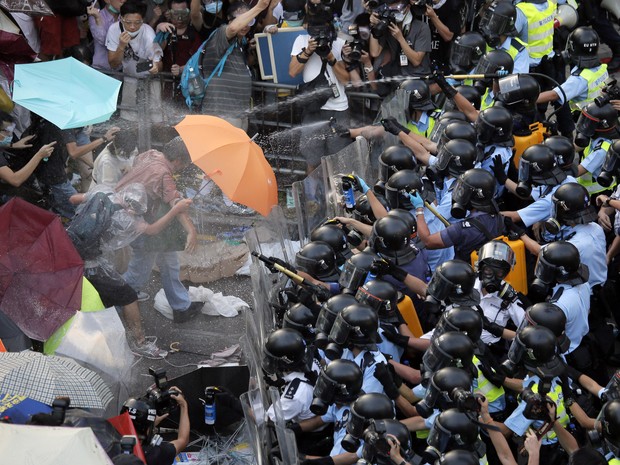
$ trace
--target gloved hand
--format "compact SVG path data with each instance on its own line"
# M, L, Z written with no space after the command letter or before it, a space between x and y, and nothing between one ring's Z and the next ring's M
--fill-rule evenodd
M324 302L331 298L332 296L331 292L326 288L322 286L316 285L318 286L312 286L311 291L316 297L320 302Z
M410 130L404 126L397 122L397 120L393 117L389 117L381 120L381 123L386 131L392 134L398 136L399 132L404 132L405 134L409 134Z
M288 421L286 424L286 428L292 430L297 438L298 436L302 434L302 430L300 425L298 422L292 421Z
M419 208L423 208L424 206L424 201L421 196L419 192L417 190L408 194L409 199L412 204L416 209Z
M385 259L375 260L371 266L371 273L378 275L390 275L399 281L404 282L408 274L406 271Z
M502 160L500 155L495 155L492 159L492 169L495 176L498 182L503 185L505 184L508 178L505 172L505 164L503 164Z
M499 337L501 337L503 333L504 328L500 325L494 322L492 322L485 316L483 316L483 328L494 336Z
M402 335L396 332L384 330L382 334L382 337L387 340L400 347L407 348L409 340L409 336Z
M452 99L458 92L454 87L447 82L442 72L435 71L432 76L433 81L438 84L441 89L446 97Z
M337 122L335 118L331 117L329 125L333 134L338 136L339 137L347 138L351 138L351 136L349 128Z
M514 233L514 235L518 238L524 235L525 235L526 231L525 229L521 227L514 223L512 219L508 217L504 217L504 225L508 233Z
M384 389L385 393L390 399L394 400L400 396L399 391L393 379L387 364L382 362L375 365L374 377L381 383Z
M498 387L502 386L507 376L502 372L500 368L494 369L486 364L482 362L478 367L486 379L488 380L493 384Z
M364 194L366 194L370 189L366 182L360 177L357 175L351 174L347 176L350 180L352 184L352 186L354 190L362 192Z

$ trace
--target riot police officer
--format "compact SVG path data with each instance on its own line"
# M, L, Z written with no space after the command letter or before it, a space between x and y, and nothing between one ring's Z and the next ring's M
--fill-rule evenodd
M608 454L607 452L606 458L609 464L620 465L620 400L613 400L606 403L601 410L600 423L602 430L602 434Z
M338 267L342 267L347 259L351 257L352 253L348 245L347 236L344 230L335 224L324 224L312 230L310 237L310 242L324 242L331 246L336 255L336 263Z
M337 294L340 290L338 285L339 271L337 265L337 258L333 249L329 244L319 241L308 243L297 252L295 259L296 265L299 271L304 278L308 278L313 284L320 285L327 288L333 294Z

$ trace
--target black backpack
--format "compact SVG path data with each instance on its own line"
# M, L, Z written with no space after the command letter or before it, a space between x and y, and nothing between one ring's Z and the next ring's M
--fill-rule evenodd
M78 212L69 225L67 232L80 256L84 260L92 260L101 255L101 237L110 226L113 213L123 207L112 202L108 194L101 192L96 192Z

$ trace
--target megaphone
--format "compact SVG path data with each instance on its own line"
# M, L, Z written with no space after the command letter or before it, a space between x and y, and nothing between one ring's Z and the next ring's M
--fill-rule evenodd
M566 27L569 29L573 29L576 25L578 21L578 14L575 8L567 4L558 5L558 6L554 20L554 28L558 28L562 26Z
M601 3L601 7L607 10L618 19L620 20L620 3L616 0L603 0Z

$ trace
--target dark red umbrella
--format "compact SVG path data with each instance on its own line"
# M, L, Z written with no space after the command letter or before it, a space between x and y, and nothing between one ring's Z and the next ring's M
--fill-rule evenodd
M44 341L81 308L83 262L73 245L60 220L56 215L33 205L19 198L14 198L0 208L0 309L28 336L34 339Z

